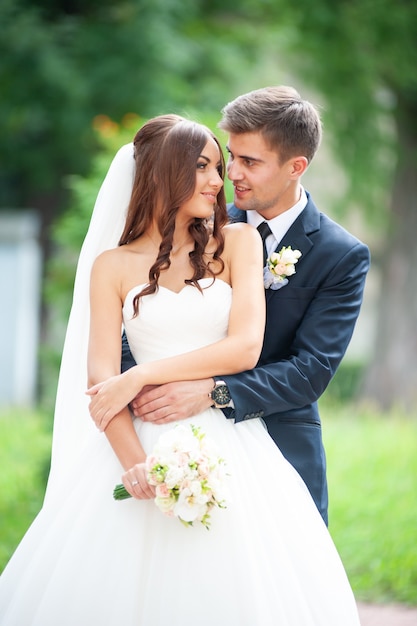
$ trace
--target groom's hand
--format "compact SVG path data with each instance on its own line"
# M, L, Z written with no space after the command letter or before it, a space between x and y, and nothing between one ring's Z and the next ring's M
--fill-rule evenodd
M131 408L135 416L146 422L153 422L161 424L185 419L196 415L207 409L213 404L209 394L214 385L213 378L194 381L185 381L170 383L152 387L148 386L143 389L130 404Z

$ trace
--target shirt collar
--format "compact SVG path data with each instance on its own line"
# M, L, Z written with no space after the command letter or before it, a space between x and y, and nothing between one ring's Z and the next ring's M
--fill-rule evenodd
M262 221L267 221L276 242L279 243L288 230L306 206L308 201L306 193L303 187L301 187L301 191L300 198L296 204L281 214L269 220L265 220L260 214L255 211L247 211L247 222L256 228Z

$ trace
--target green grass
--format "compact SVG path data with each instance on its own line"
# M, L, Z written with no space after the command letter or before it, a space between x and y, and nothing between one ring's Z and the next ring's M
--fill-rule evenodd
M324 441L327 454L330 501L330 518L329 529L341 556L357 599L381 602L393 601L417 605L417 420L415 415L410 417L398 416L383 417L369 411L346 407L333 411L329 408L322 408Z
M0 477L0 571L2 571L9 558L42 505L49 463L50 443L50 434L44 417L39 414L21 410L0 413L0 456L1 460Z
M341 556L357 599L378 602L399 602L417 606L417 416L384 416L348 404L331 406L329 402L323 402L322 410L324 440L327 453L330 497L330 531ZM2 460L0 476L0 572L42 504L49 458L50 436L45 417L40 414L17 411L11 413L0 413L0 456Z

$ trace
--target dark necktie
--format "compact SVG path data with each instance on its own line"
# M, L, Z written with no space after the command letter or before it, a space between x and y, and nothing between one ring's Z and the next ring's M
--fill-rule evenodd
M258 225L257 229L261 236L263 244L264 258L264 264L266 263L267 255L268 257L266 246L266 239L270 234L271 236L272 232L269 226L265 220Z

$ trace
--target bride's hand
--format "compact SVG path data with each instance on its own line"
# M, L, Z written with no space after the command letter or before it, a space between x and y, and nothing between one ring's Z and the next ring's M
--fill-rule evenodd
M145 463L139 463L134 466L125 473L122 477L123 484L132 497L139 499L150 499L155 497L155 487L150 485L147 480L147 473Z
M89 388L85 393L91 397L89 408L90 414L96 425L103 432L109 423L121 410L127 406L140 390L137 382L132 375L130 371L112 377Z

